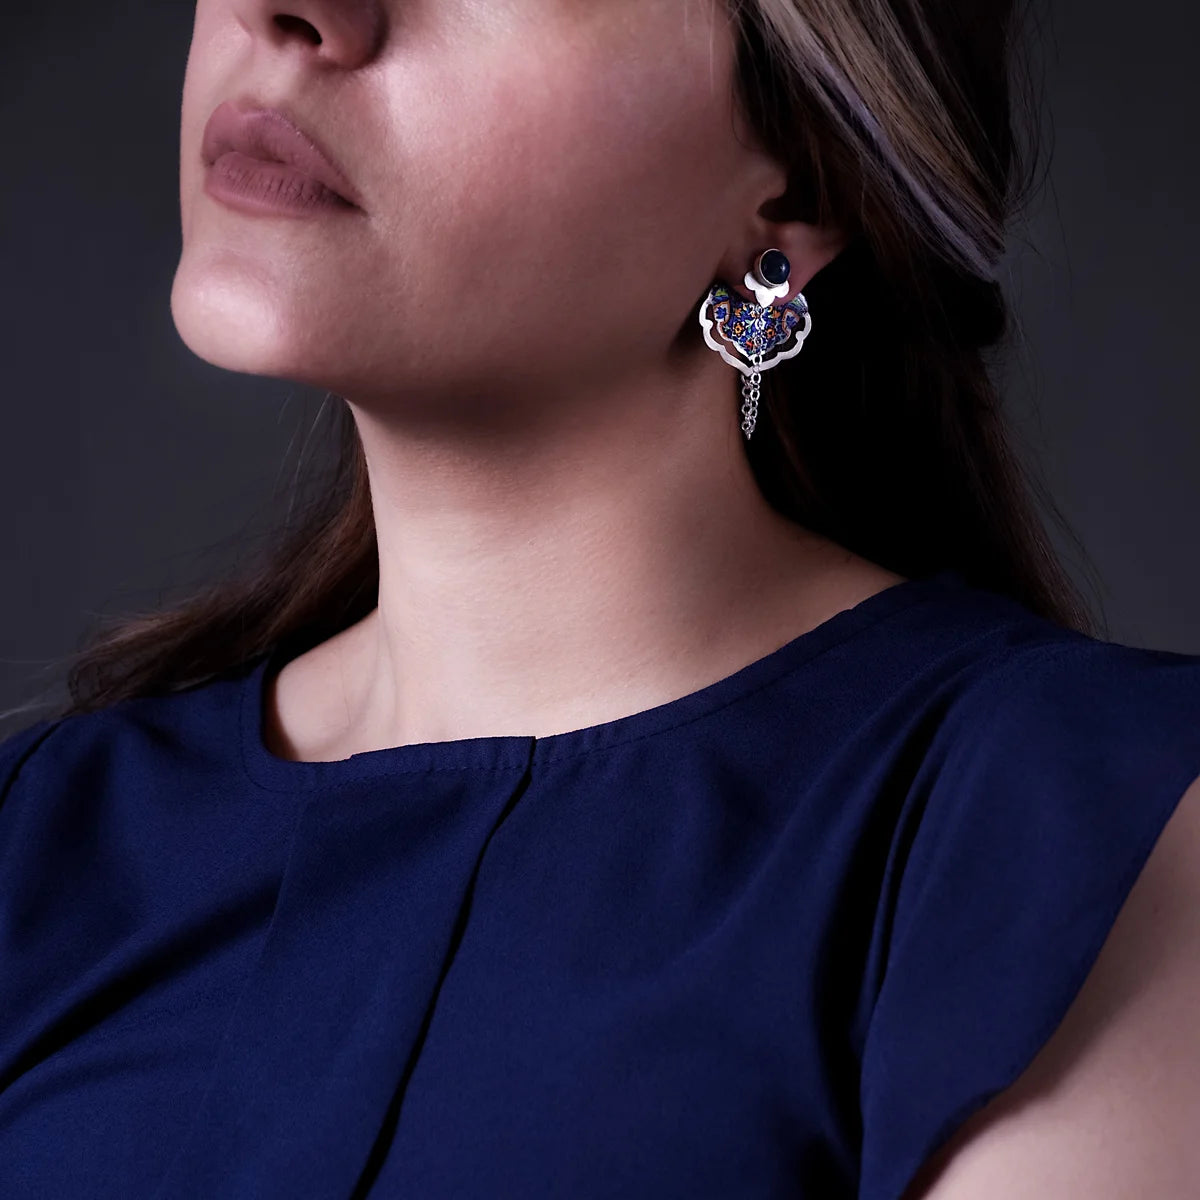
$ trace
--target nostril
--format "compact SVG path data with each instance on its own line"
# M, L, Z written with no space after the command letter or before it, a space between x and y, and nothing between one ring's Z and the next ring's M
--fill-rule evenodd
M298 33L313 45L321 45L322 37L316 28L309 22L301 18L286 14L278 14L273 18L277 27L286 34Z

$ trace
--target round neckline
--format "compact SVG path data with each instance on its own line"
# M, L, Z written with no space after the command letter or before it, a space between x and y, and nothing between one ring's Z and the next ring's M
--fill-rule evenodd
M945 568L926 576L907 579L882 589L719 680L670 701L608 721L548 736L504 735L408 744L360 752L344 759L328 761L289 760L278 756L267 747L264 735L267 682L287 664L279 647L249 660L239 690L239 729L243 766L253 782L271 790L287 791L332 786L380 776L436 771L525 771L534 763L574 757L644 739L684 725L748 697L885 618L946 590L967 587L964 577L954 568Z

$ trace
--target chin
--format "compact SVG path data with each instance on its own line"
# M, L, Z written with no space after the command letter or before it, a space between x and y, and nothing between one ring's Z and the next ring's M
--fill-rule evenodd
M198 358L222 368L237 372L288 379L300 383L321 383L313 377L316 365L305 360L311 357L312 331L300 328L281 311L277 301L242 275L222 279L210 272L199 280L182 264L175 276L170 299L171 316L181 340Z

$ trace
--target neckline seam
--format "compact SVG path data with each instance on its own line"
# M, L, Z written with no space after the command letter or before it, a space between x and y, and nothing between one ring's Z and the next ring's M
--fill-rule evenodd
M423 762L360 766L348 775L350 758L331 761L278 759L261 744L256 755L252 735L262 727L265 673L275 651L264 652L264 659L244 677L239 722L239 758L245 776L259 789L273 793L306 793L319 789L331 790L390 777L463 772L515 772L586 757L657 737L709 718L752 698L839 646L886 621L928 603L941 594L941 588L931 588L945 578L945 570L903 581L874 593L723 678L675 699L614 720L542 737L530 734L502 735L386 747L368 754L404 751L425 756ZM748 689L669 722L623 736L604 737L603 728L647 718L657 708L686 704L708 690L732 685L737 676L764 667L772 658L784 655L789 649L810 651L772 671ZM428 761L431 755L472 753L467 744L502 741L525 744L519 756L446 764ZM881 612L863 612L877 600ZM562 738L562 746L552 744Z
M749 700L832 650L889 619L911 611L935 599L933 595L917 597L909 604L900 605L861 621L836 638L831 639L797 661L786 665L748 690L731 697L713 707L683 717L677 721L629 737L606 741L575 749L564 749L556 754L552 746L543 756L538 753L538 744L534 748L532 766L564 761L643 741L713 717L736 705ZM534 739L539 744L543 744L560 735L550 735L543 739ZM845 614L853 613L857 605L841 612ZM752 663L741 670L748 670L756 664ZM786 649L786 644L774 653ZM925 580L911 580L919 584Z
M262 676L257 687L250 686L258 671L255 667L244 680L239 716L239 758L244 774L254 786L272 793L302 793L316 790L333 791L375 778L397 776L463 772L524 772L531 766L536 739L529 735L514 735L513 741L525 742L523 757L483 762L447 764L399 764L377 773L360 765L351 773L331 779L329 768L342 768L354 758L326 762L319 760L288 760L272 755L266 760L260 773L259 764L251 761L254 732L261 727ZM424 743L428 747L462 745L461 740L442 743ZM292 779L271 780L270 775L276 773L294 775ZM261 706L257 721L253 709L255 701ZM261 748L263 757L270 753L264 744Z
M460 772L483 773L521 773L529 769L530 762L519 763L515 761L500 763L463 764L451 766L434 765L389 767L385 772L360 771L352 775L334 779L324 778L320 771L307 778L299 778L290 783L273 784L264 782L255 775L243 758L243 768L251 783L260 789L274 793L309 792L317 790L331 792L372 780L394 776L444 774ZM340 759L329 763L319 761L303 762L292 760L281 760L299 766L336 766Z

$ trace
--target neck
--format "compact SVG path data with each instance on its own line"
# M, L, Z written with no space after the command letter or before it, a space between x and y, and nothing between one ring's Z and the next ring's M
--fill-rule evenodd
M400 429L354 407L368 464L380 562L379 606L339 638L336 691L344 700L326 726L343 754L390 745L503 734L544 736L641 711L712 683L783 644L845 605L835 596L835 570L855 557L776 514L761 496L745 457L727 371L720 373L717 396L698 388L660 389L633 402L564 406L517 430L493 427L484 433ZM864 595L900 577L893 576L858 590Z

